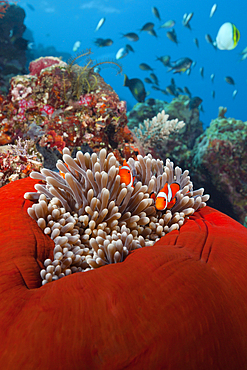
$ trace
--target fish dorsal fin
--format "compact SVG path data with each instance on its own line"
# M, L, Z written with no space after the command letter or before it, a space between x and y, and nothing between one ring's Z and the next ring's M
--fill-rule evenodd
M169 202L170 201L174 198L176 194L180 189L180 185L177 183L171 183L173 184L169 185L171 192L171 199L168 198Z

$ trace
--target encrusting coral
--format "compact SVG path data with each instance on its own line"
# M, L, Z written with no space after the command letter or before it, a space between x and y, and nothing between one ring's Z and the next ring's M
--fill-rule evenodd
M18 180L29 176L32 171L39 171L42 166L43 168L43 160L42 156L36 149L34 142L31 140L23 140L19 137L15 145L7 145L0 147L0 187L4 186L10 182Z
M40 172L31 172L31 178L44 181L34 186L38 193L26 193L24 198L38 201L28 209L28 213L38 224L40 228L54 240L54 261L48 259L44 261L45 269L41 270L41 276L44 284L75 272L85 271L99 267L106 264L119 262L123 261L130 251L140 247L151 246L160 238L170 231L178 229L183 225L185 219L194 213L197 209L205 206L209 196L203 194L204 188L194 191L188 170L183 172L167 158L165 167L162 160L156 160L149 154L144 157L138 155L137 160L130 158L128 163L136 179L133 186L126 186L121 180L119 173L119 164L114 154L102 149L96 154L83 153L78 151L74 160L68 147L63 149L63 161L59 160L57 166L59 173L44 168ZM180 185L180 189L176 194L176 203L172 209L161 212L156 210L151 194L157 194L166 183L170 184L176 181Z

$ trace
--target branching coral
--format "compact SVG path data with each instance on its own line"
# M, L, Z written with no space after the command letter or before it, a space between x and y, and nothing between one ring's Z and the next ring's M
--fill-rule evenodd
M134 131L137 137L140 141L145 151L145 152L149 152L151 147L152 148L156 146L161 142L165 143L164 142L172 132L178 131L184 127L185 123L176 119L168 120L169 116L167 113L166 115L164 110L156 116L151 119L151 121L148 119L144 121L143 125L139 123L139 128L135 128Z
M42 168L41 173L32 172L31 177L38 180L42 180L45 184L35 184L36 193L25 193L25 199L39 200L28 211L29 215L35 220L45 233L51 236L55 244L53 261L47 259L44 263L45 268L41 272L43 284L60 278L71 273L96 268L106 264L123 261L130 251L137 248L153 245L155 241L170 231L178 229L183 225L185 218L193 214L196 209L203 207L210 196L203 195L204 189L193 191L193 186L187 171L182 172L179 167L173 168L173 164L168 158L165 167L162 161L153 159L151 155L143 157L139 155L136 161L130 158L128 162L137 180L133 188L122 183L119 174L119 164L114 155L103 149L97 154L77 152L74 160L68 148L64 148L63 161L59 160L56 165L61 174ZM170 184L175 181L181 186L176 195L177 201L172 209L165 212L157 211L154 205L154 201L150 196L153 192L157 193L167 182Z

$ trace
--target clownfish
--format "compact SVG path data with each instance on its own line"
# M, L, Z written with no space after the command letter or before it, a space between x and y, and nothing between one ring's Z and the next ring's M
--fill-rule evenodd
M167 182L164 186L157 195L157 196L155 200L155 206L157 210L163 211L166 209L170 209L175 205L176 201L176 196L175 198L176 193L180 190L180 186L179 184L174 182L175 183L170 184L170 186Z
M63 173L60 169L59 171L59 175L64 179L65 179L65 173ZM78 173L75 169L74 172L75 170L75 175L78 177L79 174ZM64 164L68 169L69 171L69 166L65 163Z
M130 186L134 187L133 182L134 184L135 177L133 177L131 170L131 169L127 163L124 159L123 166L119 166L120 183L124 183L127 185L125 186Z

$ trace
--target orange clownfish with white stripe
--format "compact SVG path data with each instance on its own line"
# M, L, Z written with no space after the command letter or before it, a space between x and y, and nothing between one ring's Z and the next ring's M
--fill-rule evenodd
M124 183L127 185L125 186L130 186L134 187L134 183L135 177L133 177L131 169L127 163L124 159L123 166L119 166L120 183Z
M157 195L155 201L155 205L156 209L160 211L164 211L166 209L170 209L175 205L176 201L176 196L175 198L176 193L180 190L180 186L179 184L174 182L175 183L169 184L167 182Z

